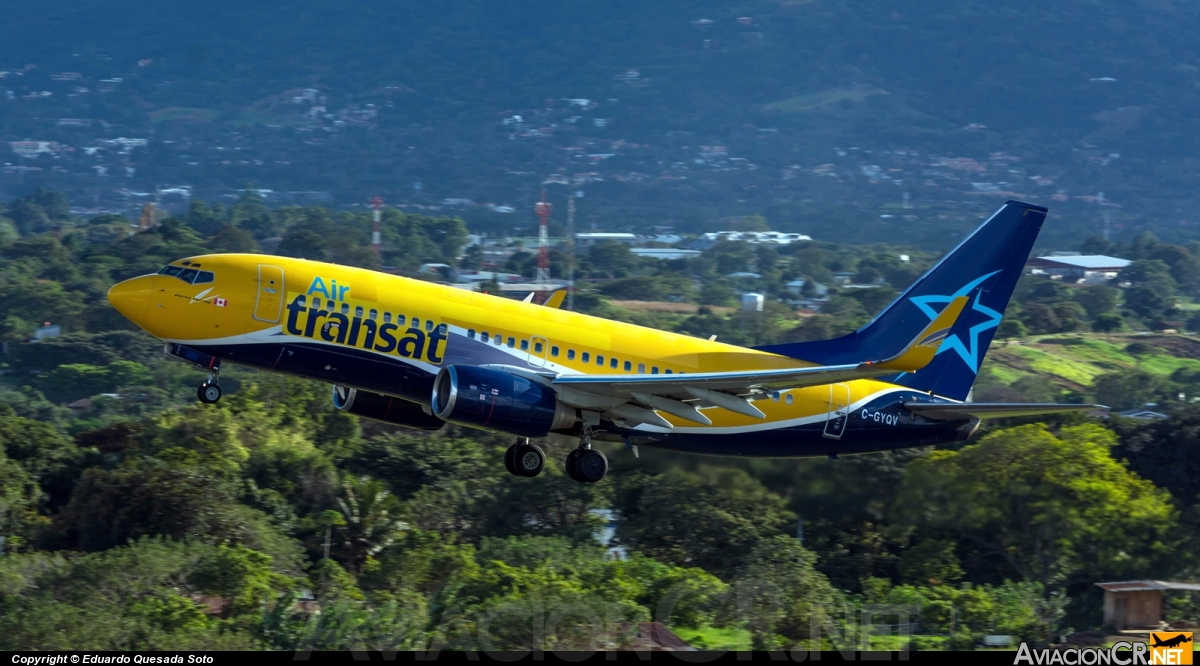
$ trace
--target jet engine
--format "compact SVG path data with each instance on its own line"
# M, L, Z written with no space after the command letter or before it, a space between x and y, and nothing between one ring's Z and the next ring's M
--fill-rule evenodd
M405 427L426 430L439 430L444 424L443 420L425 412L421 405L413 402L381 394L340 386L333 386L333 405L339 411L357 415L362 417Z
M523 376L501 370L465 365L443 367L435 379L432 400L433 412L441 419L459 424L527 437L541 437L552 431L572 428L577 419L577 410L560 402L552 388Z

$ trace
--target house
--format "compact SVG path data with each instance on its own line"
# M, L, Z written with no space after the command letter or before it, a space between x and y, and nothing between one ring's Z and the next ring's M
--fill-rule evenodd
M785 285L789 292L800 295L807 281L803 279L797 279L790 282ZM828 287L822 284L814 282L813 284L816 296L820 298L827 296L828 291Z
M1149 403L1145 407L1126 410L1116 412L1116 415L1131 419L1142 420L1162 420L1170 417L1166 414L1152 410L1151 408L1157 406L1153 403Z
M57 325L53 325L49 322L45 322L42 327L35 329L34 333L33 342L37 342L45 339L58 337L62 334L61 327Z
M636 244L639 240L638 236L631 233L609 232L588 232L584 233L575 233L576 246L580 249L587 249L597 242L607 241L623 243L629 245Z
M1172 591L1200 592L1200 584L1149 580L1096 583L1104 592L1104 606L1103 623L1119 630L1137 627L1158 629L1162 619L1165 592Z
M671 248L631 248L631 253L638 257L649 258L664 260L673 260L691 258L700 256L702 254L699 250L694 250Z
M1072 253L1055 253L1049 256L1038 257L1028 260L1027 265L1031 275L1045 275L1051 278L1082 284L1101 284L1116 277L1131 261L1129 260L1101 255L1080 255Z

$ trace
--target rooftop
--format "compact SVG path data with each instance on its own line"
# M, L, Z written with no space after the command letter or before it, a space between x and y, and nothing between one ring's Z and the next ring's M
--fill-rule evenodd
M1132 262L1129 260L1101 255L1059 256L1041 256L1029 263L1039 265L1053 265L1084 269L1090 269L1094 270L1115 268L1119 269L1127 266Z
M1186 591L1200 591L1200 583L1187 583L1166 581L1144 580L1133 581L1111 582L1097 583L1096 585L1110 592L1128 592L1173 590Z

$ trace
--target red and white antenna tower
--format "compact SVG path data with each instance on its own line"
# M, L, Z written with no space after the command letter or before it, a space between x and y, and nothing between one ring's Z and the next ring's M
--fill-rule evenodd
M371 239L372 248L378 257L381 255L381 210L383 203L383 199L378 196L373 196L370 201L373 207L373 229Z
M539 218L539 245L536 281L538 290L543 291L548 288L550 279L549 266L547 220L552 211L552 205L545 200L546 194L543 189L541 201L535 205L535 213Z

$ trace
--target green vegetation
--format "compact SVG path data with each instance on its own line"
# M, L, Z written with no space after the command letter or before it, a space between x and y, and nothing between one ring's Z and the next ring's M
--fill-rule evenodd
M634 644L641 623L659 621L697 645L715 648L974 647L985 633L1006 633L1039 643L1101 624L1097 581L1126 577L1183 578L1200 575L1200 486L1190 470L1200 468L1200 368L1192 336L1087 331L1105 315L1117 315L1127 328L1156 326L1181 316L1195 292L1184 269L1146 272L1175 291L1176 304L1155 314L1131 308L1127 290L1025 280L1010 315L1027 333L996 343L976 392L1006 399L1103 400L1122 408L1157 402L1172 418L1155 422L1069 418L1034 424L987 424L976 439L959 445L826 460L727 460L674 455L643 447L639 458L611 447L612 474L596 486L572 482L555 462L534 480L505 474L500 453L510 438L449 425L438 433L413 433L336 412L320 384L234 368L223 374L226 397L214 407L194 403L200 372L164 358L159 343L130 327L103 299L108 285L180 257L217 250L253 251L275 237L282 252L409 273L423 262L469 260L461 221L385 211L383 260L367 249L369 217L317 208L268 208L250 193L230 207L194 203L188 214L135 234L121 218L74 219L51 191L6 206L13 231L0 245L0 335L7 344L0 387L0 649L280 649L593 648ZM748 345L834 335L859 326L936 258L885 246L855 247L811 243L780 249L722 243L695 259L673 262L638 260L621 247L599 245L579 260L577 306L594 313ZM860 612L912 608L912 638L859 633ZM789 292L784 285L797 278L831 287L819 314L794 306L817 295ZM722 309L737 292L752 287L768 295L761 314ZM626 297L664 301L685 311L631 311L612 304ZM1141 249L1186 265L1190 252L1143 238ZM1172 599L1170 619L1196 621L1196 599ZM46 321L63 326L63 336L29 342L33 330ZM841 290L831 277L841 271L876 288ZM575 444L551 438L540 443L556 462ZM762 279L726 277L752 265ZM598 536L611 521L615 540L603 545Z

